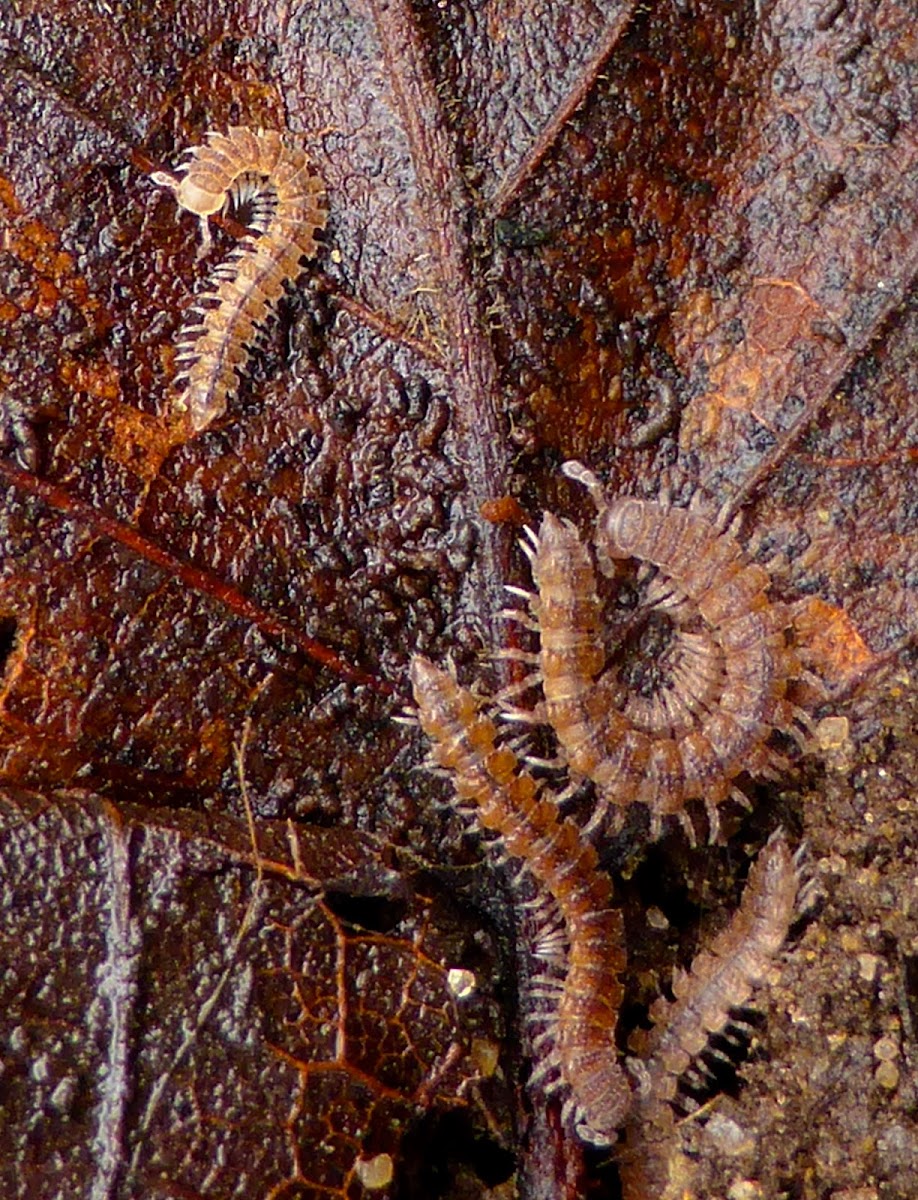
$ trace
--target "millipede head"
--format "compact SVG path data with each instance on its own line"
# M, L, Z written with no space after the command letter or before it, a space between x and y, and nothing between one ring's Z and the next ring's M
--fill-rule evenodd
M598 477L581 463L575 460L567 460L561 467L562 473L569 478L585 487L588 491L598 511L602 511L606 505L606 496Z
M615 559L620 558L640 557L637 551L645 531L646 503L635 497L622 496L615 499L601 510L597 523L597 543L608 556Z

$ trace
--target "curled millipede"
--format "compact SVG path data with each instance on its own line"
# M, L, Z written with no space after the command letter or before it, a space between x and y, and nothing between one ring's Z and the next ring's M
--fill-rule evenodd
M559 913L561 930L546 929L538 952L551 963L564 962L563 978L557 981L547 974L539 982L539 994L552 1008L540 1018L550 1025L542 1041L551 1047L537 1074L540 1079L555 1074L559 1085L570 1089L564 1115L572 1115L579 1136L602 1145L611 1143L630 1106L631 1090L617 1058L615 1030L623 993L619 976L625 965L621 914L610 907L611 889L608 877L597 870L597 855L572 821L560 818L555 801L540 799L535 779L521 768L511 749L498 745L495 723L480 713L477 701L448 674L418 655L411 663L411 680L421 726L433 744L432 761L451 775L461 809L471 809L479 826L499 836L507 854L522 861L545 899L543 910ZM559 956L559 935L564 948Z
M529 602L539 630L539 675L544 696L543 716L554 730L572 771L595 782L600 799L590 827L601 821L610 808L640 802L650 807L652 836L659 836L663 816L676 813L690 826L682 811L688 799L704 801L713 841L719 829L717 806L734 791L734 779L743 772L770 776L780 761L766 742L774 728L793 733L800 715L786 698L788 680L798 673L796 658L784 639L789 620L785 607L768 600L769 573L748 560L733 528L727 529L698 510L628 497L606 498L596 478L578 463L567 463L564 472L588 486L599 511L594 539L597 563L605 575L613 574L618 560L636 559L654 572L647 590L646 628L651 634L653 669L640 695L630 690L621 670L609 665L603 637L602 609L592 557L573 525L547 513L529 552L537 594Z
M224 133L207 132L205 144L190 148L179 179L159 171L151 178L174 192L179 206L200 217L204 252L209 244L208 217L230 205L249 209L249 232L216 270L203 293L198 296L177 338L177 383L182 387L174 402L175 410L185 415L193 434L204 430L225 411L229 398L234 394L242 367L288 285L300 275L300 258L314 256L328 216L324 182L305 152L274 131L235 126Z
M665 1196L674 1130L672 1102L680 1079L704 1051L713 1036L726 1029L731 1020L730 1011L746 1004L755 986L763 981L770 965L783 944L796 914L806 905L808 890L802 885L801 850L792 855L782 830L774 832L751 869L739 907L725 929L695 958L688 972L678 971L673 978L674 1001L659 998L649 1010L654 1026L639 1047L643 1055L641 1079L626 1133L626 1145L620 1157L623 1200Z

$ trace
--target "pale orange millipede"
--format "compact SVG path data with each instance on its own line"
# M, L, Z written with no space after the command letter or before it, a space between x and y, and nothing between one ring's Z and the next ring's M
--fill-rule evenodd
M480 827L499 835L506 853L522 861L546 901L561 917L560 931L549 922L535 949L551 966L560 966L562 977L542 976L536 996L549 1002L550 1010L537 1018L549 1026L540 1042L547 1055L534 1078L541 1080L556 1076L554 1083L570 1089L563 1115L572 1114L579 1136L602 1145L611 1143L629 1108L632 1092L618 1060L615 1032L623 991L619 976L625 965L622 916L610 907L611 887L608 877L597 869L597 855L572 821L560 818L555 800L540 800L536 781L521 768L512 750L497 744L497 726L481 712L472 693L459 687L452 675L417 655L411 663L411 680L420 723L432 743L431 760L450 774L460 807L471 808ZM559 934L567 952L558 953Z
M724 930L693 961L689 972L677 971L671 984L675 1000L658 999L649 1011L655 1026L644 1047L647 1069L652 1081L659 1079L652 1090L661 1099L672 1099L677 1081L706 1046L712 1035L727 1027L730 1009L744 1006L756 985L762 982L771 963L782 946L796 914L801 893L800 854L792 854L782 829L774 832L750 870L739 907Z
M689 971L678 971L673 980L674 1001L658 998L649 1011L655 1027L636 1042L644 1060L636 1072L641 1079L626 1132L625 1145L619 1157L623 1200L643 1200L664 1195L674 1132L674 1114L671 1105L680 1078L708 1046L712 1036L725 1030L731 1021L730 1010L744 1006L786 940L792 922L808 902L809 886L803 884L802 851L792 854L783 831L777 829L752 865L739 907L724 930L694 960Z
M205 290L197 298L176 340L179 392L173 406L185 416L193 434L202 431L223 414L238 385L238 377L261 331L273 315L287 285L299 277L301 258L314 256L328 216L324 182L305 152L277 131L231 126L226 133L207 132L205 144L189 148L179 178L160 171L152 175L153 181L172 190L179 206L200 217L204 251L209 244L208 217L231 205L248 207L251 233L246 235L214 273Z
M708 813L712 841L719 830L718 805L732 792L739 773L769 775L780 761L766 743L773 729L796 733L797 712L786 698L787 683L798 671L795 655L786 643L787 611L767 598L768 571L748 559L734 532L696 510L632 498L606 498L594 476L578 463L568 463L565 472L588 487L599 509L594 541L599 565L609 573L617 560L634 558L657 569L648 591L648 606L670 624L671 643L668 684L649 697L633 697L615 671L604 671L607 656L602 634L602 610L592 557L573 525L547 514L529 552L537 594L529 600L539 631L538 673L545 700L539 714L553 727L571 770L595 782L600 800L591 827L609 811L638 801L650 807L653 836L659 836L663 815L682 814L686 800L702 800Z

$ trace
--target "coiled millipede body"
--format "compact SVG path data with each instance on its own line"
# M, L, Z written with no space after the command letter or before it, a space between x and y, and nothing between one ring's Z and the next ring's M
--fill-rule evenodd
M606 1145L613 1141L630 1105L631 1089L616 1056L615 1030L623 993L619 976L625 965L621 913L611 907L611 886L608 877L597 869L597 855L572 821L560 818L554 799L540 800L537 782L521 768L512 750L497 744L497 730L470 692L459 687L452 675L418 656L411 663L411 680L420 723L432 743L432 763L450 773L461 811L467 811L481 829L499 836L506 854L522 861L537 886L544 925L535 950L557 974L547 973L538 983L538 996L550 1009L534 1018L548 1026L539 1042L545 1055L536 1077L569 1089L565 1115L572 1114L576 1130L583 1139ZM561 917L555 928L552 913Z
M609 666L594 559L573 525L547 513L528 550L537 593L528 599L539 630L538 676L545 699L537 715L552 726L571 771L596 783L599 801L592 824L600 823L608 811L639 802L650 807L652 834L658 837L665 814L681 815L687 800L702 800L707 811L713 841L719 828L718 805L734 791L734 781L742 772L770 776L781 761L767 743L775 728L796 735L801 715L787 699L787 683L798 671L796 658L786 639L787 611L768 599L769 573L747 558L733 528L727 529L698 510L628 497L607 499L594 476L579 464L568 463L564 471L588 487L598 508L594 541L596 560L605 574L612 574L619 560L634 559L652 572L643 619L657 638L650 686L635 692L614 665Z
M300 275L302 258L315 256L328 215L324 183L306 153L278 132L235 125L224 133L208 132L205 144L190 148L179 178L163 172L153 173L153 181L172 190L180 207L200 217L204 252L209 244L208 217L230 206L248 209L250 231L212 275L204 291L197 298L176 340L179 390L174 402L175 410L185 416L193 434L202 431L223 414L238 385L238 376L288 285Z

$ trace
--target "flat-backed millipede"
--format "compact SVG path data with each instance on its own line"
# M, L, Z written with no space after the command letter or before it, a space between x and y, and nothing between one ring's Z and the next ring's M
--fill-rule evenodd
M695 958L689 971L677 971L672 982L674 1000L657 999L649 1012L655 1027L634 1044L642 1056L641 1080L627 1126L620 1170L624 1200L646 1200L666 1196L670 1159L673 1152L674 1116L671 1101L675 1098L680 1078L707 1048L713 1036L724 1031L731 1022L730 1010L744 1007L756 985L763 981L796 916L807 904L808 888L802 885L801 852L792 855L782 830L774 832L751 868L739 907L724 930Z
M460 811L471 811L479 827L500 837L505 854L521 860L546 902L540 907L560 914L561 930L547 928L536 950L552 966L560 966L562 978L543 977L537 987L551 1009L536 1018L548 1026L541 1041L547 1055L536 1077L570 1089L563 1116L572 1115L578 1136L601 1145L611 1143L628 1111L632 1093L616 1052L615 1031L623 992L619 977L625 965L621 913L610 907L611 887L608 877L597 869L597 855L572 821L559 817L556 801L539 799L538 784L521 766L511 749L498 745L496 724L480 712L477 700L450 675L420 656L411 663L411 680L421 726L432 742L432 762L451 775ZM559 955L558 933L563 944Z
M734 789L734 781L742 772L770 776L781 761L767 743L774 729L796 734L799 714L786 698L787 681L799 671L794 653L786 643L787 611L766 596L771 577L764 567L749 561L735 533L693 506L687 509L649 500L605 497L596 478L578 463L567 463L564 472L588 487L599 510L594 539L596 559L603 574L613 574L618 560L634 559L655 571L646 592L645 624L657 638L650 686L635 694L614 663L610 667L603 632L603 613L592 556L573 525L547 513L529 552L537 593L529 602L539 630L538 674L545 699L539 713L552 726L571 771L596 783L599 799L591 828L609 812L639 801L650 808L652 836L659 836L663 816L676 813L691 828L683 810L687 800L700 799L708 812L711 841L719 830L718 806Z
M238 375L286 288L301 273L300 258L314 256L328 216L324 182L305 152L276 131L233 126L226 133L208 132L206 144L190 148L179 179L163 171L152 174L153 181L172 190L179 206L200 217L204 250L209 244L208 218L228 206L248 209L250 234L246 235L214 273L203 293L198 296L177 338L177 383L182 386L174 402L175 410L184 415L193 434L202 431L223 414L238 385Z

